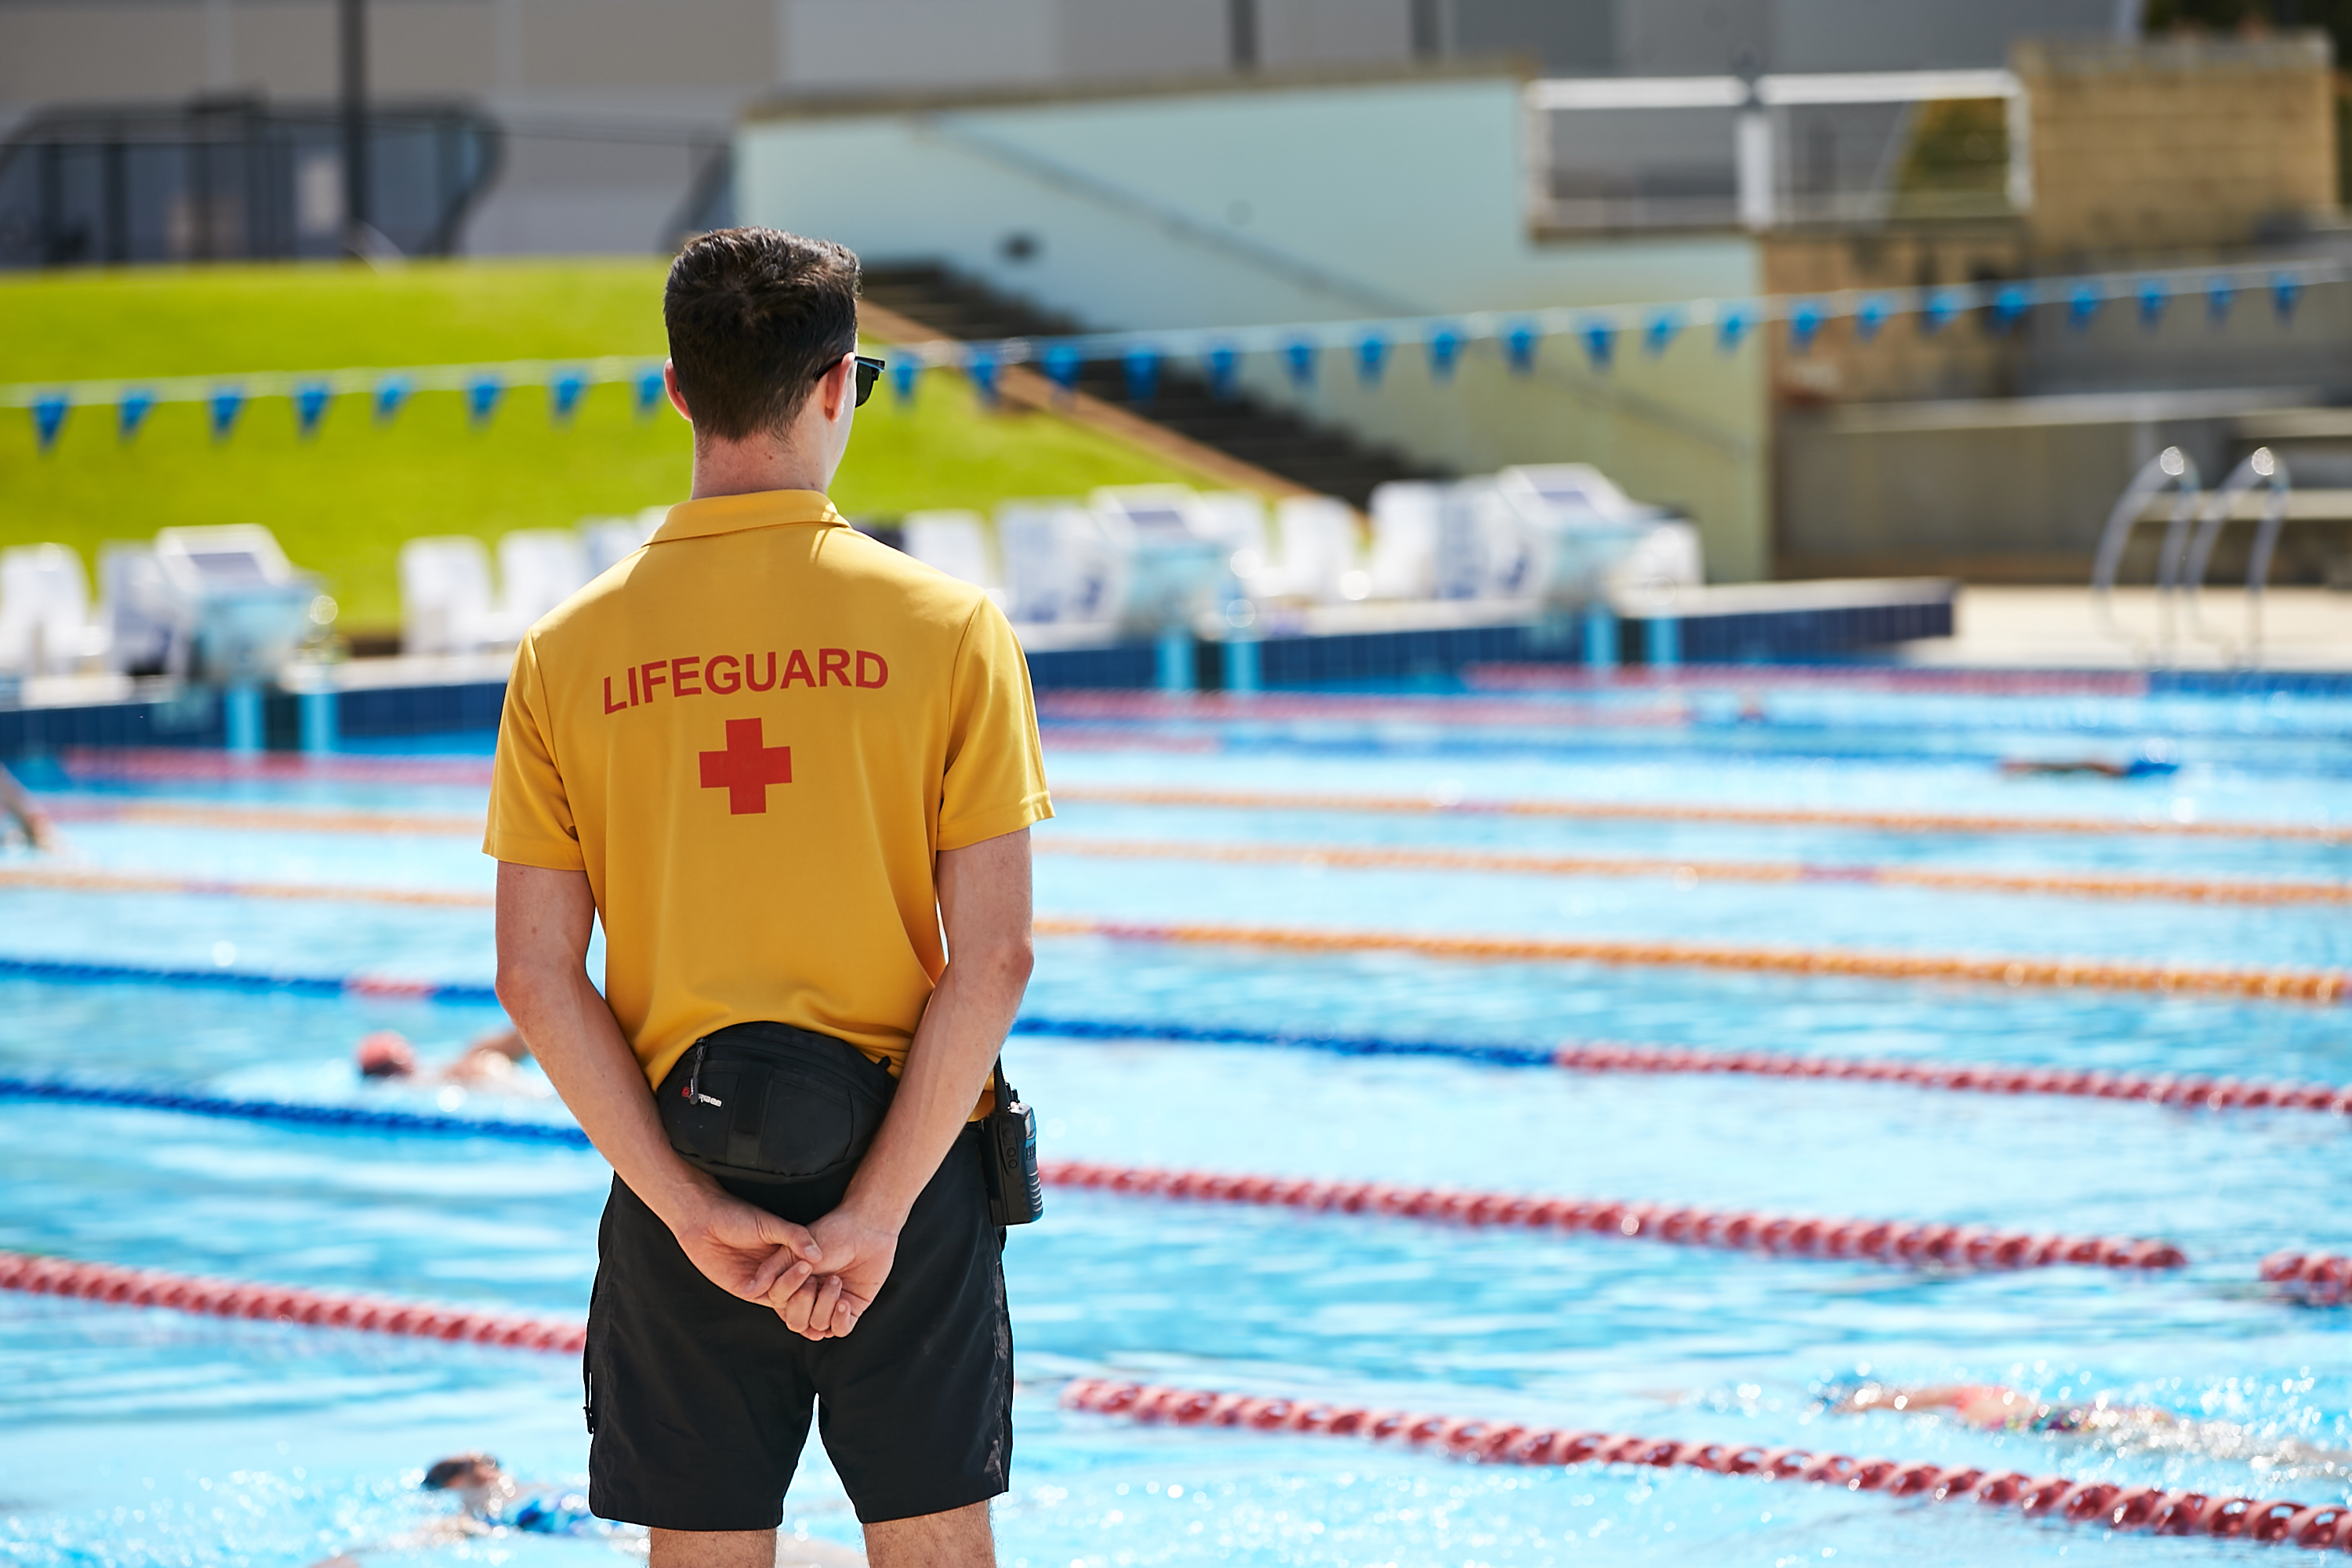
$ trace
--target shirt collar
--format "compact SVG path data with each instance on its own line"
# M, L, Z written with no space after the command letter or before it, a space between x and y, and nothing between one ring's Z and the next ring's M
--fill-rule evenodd
M811 490L774 490L696 500L673 506L649 542L662 542L761 528L802 524L837 526L845 521L823 492Z

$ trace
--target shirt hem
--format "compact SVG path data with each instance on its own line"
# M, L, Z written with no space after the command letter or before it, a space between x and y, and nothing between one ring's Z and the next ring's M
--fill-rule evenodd
M1020 805L962 819L951 828L942 823L937 847L942 852L968 847L975 844L1016 832L1054 816L1049 795L1041 792L1025 798Z

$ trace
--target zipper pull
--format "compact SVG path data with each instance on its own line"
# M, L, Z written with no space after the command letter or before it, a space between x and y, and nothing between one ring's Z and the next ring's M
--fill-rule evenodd
M718 1099L700 1093L698 1088L699 1071L707 1053L707 1040L697 1042L693 1048L693 1059L689 1073L689 1079L684 1092L690 1101L716 1108L723 1108L723 1102Z

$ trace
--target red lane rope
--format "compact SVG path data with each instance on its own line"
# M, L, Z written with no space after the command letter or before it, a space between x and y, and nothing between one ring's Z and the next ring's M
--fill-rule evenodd
M2352 1258L2332 1255L2283 1251L2263 1258L2258 1275L2263 1281L2282 1287L2286 1293L2314 1306L2341 1305L2352 1293Z
M1810 1482L1853 1490L2016 1508L2028 1517L2163 1535L2213 1537L2318 1549L2352 1550L2352 1507L2176 1491L1877 1458L1856 1458L1833 1452L1539 1427L1483 1419L1092 1379L1079 1379L1066 1387L1061 1402L1071 1409L1139 1422L1276 1434L1317 1435L1391 1442L1473 1462L1563 1467L1610 1463L1692 1468L1716 1474Z
M1064 1162L1044 1162L1040 1173L1047 1184L1141 1196L1293 1207L1307 1210L1547 1229L1821 1259L1859 1259L1895 1265L1936 1264L1956 1268L2004 1269L2071 1264L2124 1269L2168 1269L2186 1266L2186 1255L2169 1243L2138 1238L2044 1237L1974 1226L1784 1215L1659 1204L1525 1195Z
M1888 1059L1828 1058L1760 1052L1732 1052L1599 1042L1569 1042L1553 1053L1555 1066L1578 1071L1671 1074L1726 1074L1900 1084L1929 1089L2004 1095L2039 1094L2109 1099L2200 1109L2296 1109L2352 1115L2352 1089L2326 1084L2106 1072L2085 1069Z
M111 823L204 827L235 830L310 832L341 834L480 837L486 827L481 815L382 813L359 810L336 811L123 800L63 799L49 796L42 801L43 809L57 821Z
M2352 842L2352 826L2297 823L2147 821L1968 813L1783 807L1756 807L1529 798L1452 799L1424 795L1376 795L1349 793L1106 785L1055 788L1054 795L1060 801L1169 806L1379 814L1498 816L1597 821L1664 821L1776 826L1814 826L1927 834L2143 835L2262 838L2332 843Z
M0 1289L128 1306L154 1307L215 1317L281 1321L443 1341L577 1354L584 1345L584 1327L578 1323L352 1295L222 1280L0 1251Z
M2352 975L2340 971L2247 970L2101 960L2074 960L1730 945L1689 942L1452 935L1416 932L1248 926L1220 922L1147 922L1040 915L1032 923L1040 936L1098 936L1114 940L1244 946L1322 952L1402 952L1450 960L1658 965L1912 981L1952 980L2007 985L2228 994L2255 1000L2335 1003L2352 994Z
M492 776L492 762L487 757L320 755L277 752L245 754L199 748L149 747L145 748L68 747L58 756L70 776L142 780L312 780L474 785L488 785Z

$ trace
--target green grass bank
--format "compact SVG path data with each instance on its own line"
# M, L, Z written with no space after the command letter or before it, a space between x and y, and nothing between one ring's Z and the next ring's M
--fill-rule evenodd
M410 536L561 526L683 499L689 468L688 427L667 408L640 419L627 386L592 387L569 425L553 423L542 388L513 389L484 427L470 425L460 394L418 394L389 425L376 425L362 397L341 398L305 440L285 398L249 403L228 438L215 442L200 405L159 405L131 441L119 440L112 407L75 408L49 452L37 451L29 414L9 410L15 427L0 426L0 545L57 540L79 549L92 568L103 541L147 539L160 527L257 521L273 529L295 562L325 576L349 629L387 628L398 621L395 552ZM382 272L335 265L97 270L27 275L0 281L0 383L25 383L661 353L659 260L417 263ZM1011 497L1082 494L1095 485L1198 479L1153 455L1050 415L987 410L961 375L932 372L903 406L886 384L866 408L834 496L851 515L887 516L927 507L988 507Z

